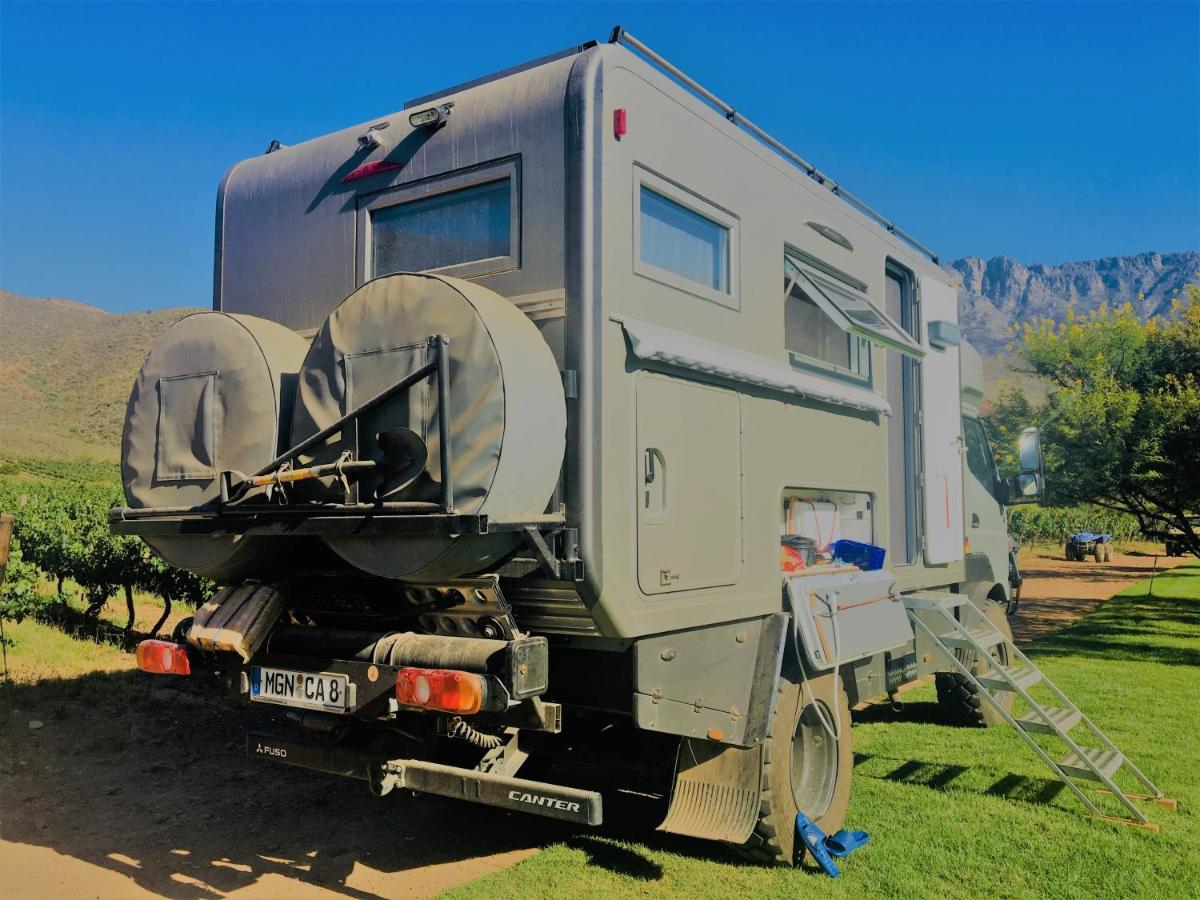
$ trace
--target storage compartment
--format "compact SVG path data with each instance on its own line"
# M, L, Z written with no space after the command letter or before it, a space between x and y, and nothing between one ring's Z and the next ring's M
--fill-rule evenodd
M834 491L819 489L799 489L784 493L782 535L787 536L801 536L813 541L817 553L828 553L836 540L847 539L870 544L874 538L874 505L872 495L866 492Z
M895 578L889 571L871 572L847 572L801 575L787 579L787 590L798 633L808 661L818 672L905 644L914 637L903 602L895 597Z

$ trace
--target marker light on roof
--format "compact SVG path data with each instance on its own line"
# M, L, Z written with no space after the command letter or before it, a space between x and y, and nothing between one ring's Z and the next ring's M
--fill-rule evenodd
M450 115L454 103L448 103L437 107L433 107L410 114L409 119L410 125L415 128L425 127L438 128L445 124Z

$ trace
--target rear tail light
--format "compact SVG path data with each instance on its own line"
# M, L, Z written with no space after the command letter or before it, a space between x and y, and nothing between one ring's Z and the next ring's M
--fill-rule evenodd
M146 640L137 645L136 652L136 661L139 669L149 673L156 674L191 675L190 662L186 648L172 642L156 640Z
M407 706L464 714L477 713L483 704L484 684L482 676L461 671L429 669L406 667L397 671L395 693L398 702Z

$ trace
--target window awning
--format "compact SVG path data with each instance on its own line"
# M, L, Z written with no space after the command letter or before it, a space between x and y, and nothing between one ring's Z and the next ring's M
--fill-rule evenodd
M620 317L610 317L622 326L633 355L639 359L728 381L883 415L891 415L891 408L886 399L864 385L854 384L809 372L798 371L788 365L731 346L642 321Z
M871 303L866 294L848 286L841 285L821 276L785 254L785 270L787 282L785 298L790 295L794 286L799 285L833 322L847 332L919 359L925 355L925 350L902 327Z

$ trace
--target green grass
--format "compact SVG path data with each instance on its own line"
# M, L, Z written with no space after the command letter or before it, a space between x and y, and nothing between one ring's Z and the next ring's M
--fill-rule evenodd
M27 684L43 681L76 677L99 671L117 671L134 668L133 657L114 644L78 640L53 627L28 619L18 623L7 621L3 623L4 636L13 643L5 651L10 678L17 684Z
M843 862L843 877L833 881L808 869L763 868L737 862L719 847L655 834L632 839L602 831L575 835L513 868L450 892L453 898L579 897L643 895L836 897L874 895L893 897L1200 897L1200 636L1200 566L1190 565L1156 576L1152 597L1145 581L1122 593L1085 620L1026 649L1031 656L1180 808L1176 814L1149 806L1150 818L1161 825L1160 833L1083 820L1078 803L1010 729L957 729L938 724L932 688L914 690L903 713L872 709L855 720L856 763L847 827L869 830L871 843Z

